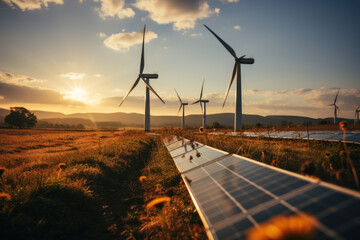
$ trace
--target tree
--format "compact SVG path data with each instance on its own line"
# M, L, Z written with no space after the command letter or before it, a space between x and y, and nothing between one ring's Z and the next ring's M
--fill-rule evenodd
M10 114L5 117L5 123L9 124L11 127L20 128L30 128L34 127L37 122L37 117L31 112L25 108L23 107L11 107L10 110Z

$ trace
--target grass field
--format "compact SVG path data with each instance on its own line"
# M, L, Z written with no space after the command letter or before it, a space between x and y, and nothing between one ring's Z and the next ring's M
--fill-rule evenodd
M169 154L158 137L145 135L142 131L59 131L37 130L0 130L0 167L2 172L0 186L0 239L205 239L206 237L202 229L202 224ZM148 203L155 199L163 199L163 197L170 201L147 208Z

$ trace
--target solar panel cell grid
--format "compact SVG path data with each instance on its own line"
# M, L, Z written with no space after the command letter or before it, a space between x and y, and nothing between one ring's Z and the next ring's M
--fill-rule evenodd
M360 222L360 195L354 196L320 184L314 181L309 181L295 175L234 155L228 155L221 151L205 146L198 149L201 154L200 158L194 158L192 164L182 164L181 160L186 162L190 152L186 153L184 158L180 157L173 158L179 170L183 173L184 179L200 211L213 239L245 239L246 232L254 225L262 223L279 214L284 215L293 214L302 212L311 214L322 223L318 226L318 235L320 239L339 238L352 239L353 234L359 234Z

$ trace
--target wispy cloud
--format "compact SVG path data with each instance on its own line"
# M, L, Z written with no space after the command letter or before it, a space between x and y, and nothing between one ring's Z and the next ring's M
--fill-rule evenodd
M97 36L101 38L104 38L108 35L104 34L106 33L101 32L97 33Z
M143 31L139 31L141 32L133 32L125 33L127 32L121 33L113 34L104 40L104 45L113 50L122 52L129 51L132 46L143 43L142 42L143 36ZM155 39L159 36L157 34L149 30L146 30L146 34L145 41L147 43L154 39Z
M96 8L96 10L101 18L106 19L106 17L116 17L116 16L120 19L129 18L135 16L135 13L132 8L125 7L125 0L93 0L96 2L100 2L101 5L100 8Z
M38 9L47 8L50 2L51 3L58 4L62 5L64 3L63 0L3 0L5 3L14 8L17 8L23 11L30 10L34 10Z
M71 80L77 80L82 79L84 78L86 74L84 73L79 73L71 72L67 72L69 73L61 74L60 77L67 78Z
M31 84L34 83L42 82L42 81L28 76L16 74L5 72L0 71L0 82L12 84L22 86L26 86Z
M197 21L197 20L207 18L214 14L219 14L220 10L217 8L212 10L209 5L207 0L137 0L133 5L137 8L141 10L149 12L149 18L159 24L168 24L172 23L174 30L178 30L193 29Z
M200 33L193 33L192 32L191 37L196 37L194 38L200 37L204 34Z

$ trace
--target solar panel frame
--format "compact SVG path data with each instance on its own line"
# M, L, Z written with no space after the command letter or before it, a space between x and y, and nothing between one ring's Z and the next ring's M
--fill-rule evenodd
M273 188L270 193L276 196L272 199L263 200L261 207L252 207L249 209L256 218L260 217L261 209L265 206L270 209L280 203L279 199L283 201L292 199L300 194L295 195L300 191L304 193L323 186L331 189L328 191L338 192L350 195L357 198L358 202L360 198L360 193L330 184L324 182L320 182L291 172L273 167L254 160L232 154L228 154L220 157L186 170L181 175L193 201L205 226L209 239L219 239L217 235L218 234L216 230L224 229L232 226L226 225L224 222L216 222L214 226L210 220L214 221L214 219L217 221L223 216L223 211L219 207L213 206L213 210L211 210L215 215L210 218L205 213L203 206L198 202L199 198L206 200L213 195L206 192L204 196L197 196L191 184L192 181L201 181L206 182L205 180L201 180L201 175L197 175L191 180L189 176L196 173L196 171L204 171L205 168L212 172L207 175L214 179L219 175L220 178L222 173L223 177L221 181L222 184L226 184L229 178L227 175L220 172L222 170L217 170L214 164L218 164L224 162L233 157L241 159L249 163L255 164L265 169L260 175L272 170L276 173L281 173L286 176L281 178L282 180L277 179L281 184L281 181L288 183L290 179L289 176L291 176L295 179L300 179L308 184L296 186L298 187L295 191L292 187L289 191L281 193L278 197L272 193ZM230 219L236 220L238 222L232 222L231 224L242 226L247 226L249 219L247 220L236 210L229 206L226 211L231 213L234 215L230 215ZM324 230L328 236L336 237L338 234L320 223L318 228ZM248 187L247 190L254 194L255 199L260 198L259 190L255 190ZM203 185L198 188L202 191L215 190L214 186L209 185L205 188ZM295 213L299 213L300 210L285 202L285 204L290 210ZM248 167L245 172L250 176L252 176L254 171L250 169L254 168L254 164L252 167ZM350 227L342 226L340 230L346 233ZM321 208L318 206L314 206L310 204L307 206L317 209ZM218 186L225 190L226 185L222 186L218 181ZM237 232L233 237L240 237L241 233ZM232 194L237 192L235 190L228 195L233 198ZM233 171L233 170L227 167L228 171ZM261 215L266 216L264 211ZM220 233L226 234L226 232L220 232ZM216 149L212 148L213 150L220 151ZM250 182L255 183L251 179ZM221 198L221 195L216 197ZM274 176L280 174L273 174ZM265 191L270 192L264 188ZM267 187L266 183L264 187ZM239 230L239 227L235 228ZM227 165L223 165L226 168L226 166ZM274 216L270 214L269 216Z

